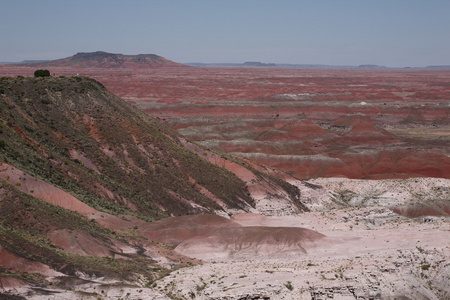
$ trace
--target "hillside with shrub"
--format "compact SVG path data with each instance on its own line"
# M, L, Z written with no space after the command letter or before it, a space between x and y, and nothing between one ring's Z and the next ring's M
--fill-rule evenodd
M165 274L165 269L156 262L154 257L168 257L171 265L182 265L186 262L182 256L172 254L172 250L152 239L152 221L178 215L203 214L230 215L237 212L259 212L258 201L254 192L271 194L275 189L295 212L305 210L300 201L298 188L233 158L201 147L188 141L156 119L145 114L111 93L101 83L86 77L42 77L26 78L18 76L0 78L0 233L0 279L3 285L17 280L21 285L48 286L47 276L57 274L64 277L78 278L80 273L86 276L106 276L122 280L136 280L136 276L144 276L146 284ZM252 174L251 180L229 170ZM219 162L228 169L220 167L210 161Z

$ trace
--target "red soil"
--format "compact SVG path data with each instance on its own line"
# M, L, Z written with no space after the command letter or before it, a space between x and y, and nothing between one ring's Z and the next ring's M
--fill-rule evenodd
M99 212L79 200L70 194L50 184L40 180L6 163L0 163L0 178L15 185L15 187L26 193L30 194L45 201L79 213L82 215L87 216Z
M190 216L183 216L170 218L155 222L146 224L145 227L140 227L140 232L150 240L156 241L176 246L182 242L191 238L204 235L217 228L241 227L240 225L226 218L215 215L192 215Z
M6 277L8 278L0 278L0 285L1 289L7 290L14 289L28 285L28 283L22 280L21 280L14 278L10 278Z
M60 273L53 270L46 265L39 262L31 261L27 259L18 256L4 249L0 245L0 266L6 268L10 268L20 272L36 273L40 273L44 275L51 276L59 275Z
M430 202L424 203L421 202L413 204L394 207L391 208L391 210L400 215L411 218L415 218L425 216L446 216L446 217L450 216L450 203L447 201L434 201Z
M176 247L175 251L187 256L203 259L211 259L217 257L226 257L245 258L261 256L272 256L276 253L277 259L286 255L293 255L297 256L306 253L309 248L315 246L315 242L325 237L325 236L315 231L303 228L289 227L268 227L253 226L249 227L229 228L219 228L212 230L206 234L189 239L185 241Z
M313 247L318 240L325 236L313 230L300 228L282 227L243 226L234 221L217 215L191 215L187 216L173 217L150 223L143 223L137 224L138 232L143 235L151 241L167 244L174 248L178 253L195 258L207 258L211 255L235 255L240 257L250 255L270 255L274 253L283 254L301 254L306 252L308 248ZM243 214L235 217L242 223L253 222L257 219L263 219L263 216L251 214Z
M148 113L164 120L189 138L221 151L238 154L291 173L300 178L309 178L319 176L344 176L354 178L401 178L413 176L426 176L450 178L450 107L448 97L450 93L450 74L449 70L405 69L346 69L282 68L196 68L118 69L68 68L55 67L50 71L58 75L88 75L100 81L113 92L129 100ZM31 75L35 68L11 66L0 66L0 74L5 75Z
M128 247L124 243L117 241L100 239L86 233L74 231L67 230L60 230L52 231L49 235L49 240L54 244L60 247L65 251L82 255L101 256L115 256L116 253L121 253L122 251L120 246L124 247Z

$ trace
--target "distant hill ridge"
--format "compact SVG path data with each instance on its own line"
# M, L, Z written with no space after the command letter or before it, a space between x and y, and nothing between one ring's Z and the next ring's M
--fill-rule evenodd
M185 65L171 61L155 54L149 54L127 55L112 53L101 51L97 51L95 52L81 52L69 57L61 59L43 62L30 63L22 64L27 66L58 67L81 67L104 68L136 68L159 67L185 67Z

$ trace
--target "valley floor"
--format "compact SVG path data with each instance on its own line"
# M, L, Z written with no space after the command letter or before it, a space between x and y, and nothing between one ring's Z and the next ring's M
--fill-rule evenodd
M328 213L314 212L306 213L296 216L274 217L256 217L252 215L237 216L235 220L245 226L273 226L302 227L316 230L326 235L325 239L308 249L306 253L294 256L281 253L274 253L269 257L255 255L242 259L212 259L206 256L207 262L191 268L177 270L169 276L158 282L157 287L160 291L169 291L185 300L191 297L198 299L389 299L448 299L450 292L448 284L450 273L450 265L448 261L450 254L450 219L442 217L428 217L409 219L397 216L387 209L376 207L333 210ZM203 258L200 251L196 257Z
M324 239L306 244L304 253L294 253L282 250L292 249L291 245L274 245L271 252L266 245L245 244L236 249L228 249L237 246L232 244L212 254L201 244L196 252L190 249L190 253L196 253L195 257L204 261L202 265L175 271L169 276L158 282L157 287L161 292L170 292L183 299L193 298L198 299L450 299L450 280L450 219L446 213L449 197L450 179L420 178L385 180L354 180L343 178L321 178L306 182L290 181L301 189L302 199L313 212L283 216L263 216L256 214L246 214L234 215L231 219L243 226L298 227L314 230L325 235ZM389 208L398 207L413 215L428 214L431 210L423 211L423 207L440 209L435 203L443 203L441 211L443 216L422 216L410 218L396 214ZM283 213L283 206L277 207L276 201L271 201L272 210ZM234 257L228 254L237 253Z

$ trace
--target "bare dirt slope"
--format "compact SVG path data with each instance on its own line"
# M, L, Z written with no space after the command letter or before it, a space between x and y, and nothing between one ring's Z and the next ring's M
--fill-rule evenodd
M188 141L159 121L148 116L109 92L101 83L85 76L38 78L0 77L0 253L0 293L40 298L50 296L95 299L100 297L97 289L101 286L110 291L109 296L125 297L127 293L137 294L140 289L145 295L163 295L150 289L153 281L166 275L171 268L193 264L197 261L174 251L175 245L167 244L178 235L184 241L187 237L176 229L168 233L166 229L176 225L175 218L164 225L152 221L178 215L215 213L226 216L240 212L270 213L270 209L263 209L261 203L277 198L291 212L299 212L307 209L301 202L298 188L232 157L214 152ZM207 217L193 215L183 221L181 226L186 229L186 224L194 224L191 235L211 229L214 222L232 222L225 218L214 215ZM228 169L221 167L218 162L233 167Z
M17 272L2 278L2 291L7 294L26 295L28 299L47 299L50 295L56 299L81 298L86 299L127 297L134 299L149 297L168 299L166 295L183 299L239 299L243 297L269 297L265 299L324 299L331 297L345 299L383 299L407 297L411 299L445 299L450 292L447 285L449 273L447 262L450 256L448 239L450 230L449 218L442 216L429 216L427 210L420 211L421 218L410 219L394 213L390 208L424 204L432 205L436 199L448 204L449 180L430 178L385 180L381 181L352 180L343 178L311 180L307 182L297 181L291 178L291 183L298 185L309 209L320 211L296 215L272 217L249 213L235 215L230 219L214 215L187 216L171 218L149 223L130 216L119 217L97 212L89 214L98 224L114 230L124 237L134 237L130 244L107 232L92 231L71 224L88 224L80 219L73 223L73 217L38 203L22 200L21 212L28 216L29 227L39 215L41 231L56 225L41 223L47 219L43 214L61 215L68 229L50 231L49 240L66 251L73 253L107 258L102 272L108 272L107 262L111 259L139 257L141 261L150 258L167 267L173 266L175 259L188 261L183 255L203 260L198 266L191 259L190 266L165 272L168 276L152 284L152 288L144 288L144 282L135 279L119 284L111 276L99 277L96 272L74 277L67 274L68 269L58 267L58 261L53 261L52 267L41 263L31 263L6 249L2 249L3 267L12 268ZM34 182L34 188L39 189L39 181L21 174L27 183L16 187L26 190L29 182ZM3 189L2 200L4 210L13 204ZM33 280L44 280L40 287L29 283L28 272L36 274ZM284 202L272 201L273 209L283 212ZM18 224L17 214L3 223ZM42 250L34 251L34 255L42 254ZM8 233L7 238L18 238ZM60 224L58 217L53 224ZM17 180L10 176L9 180Z

